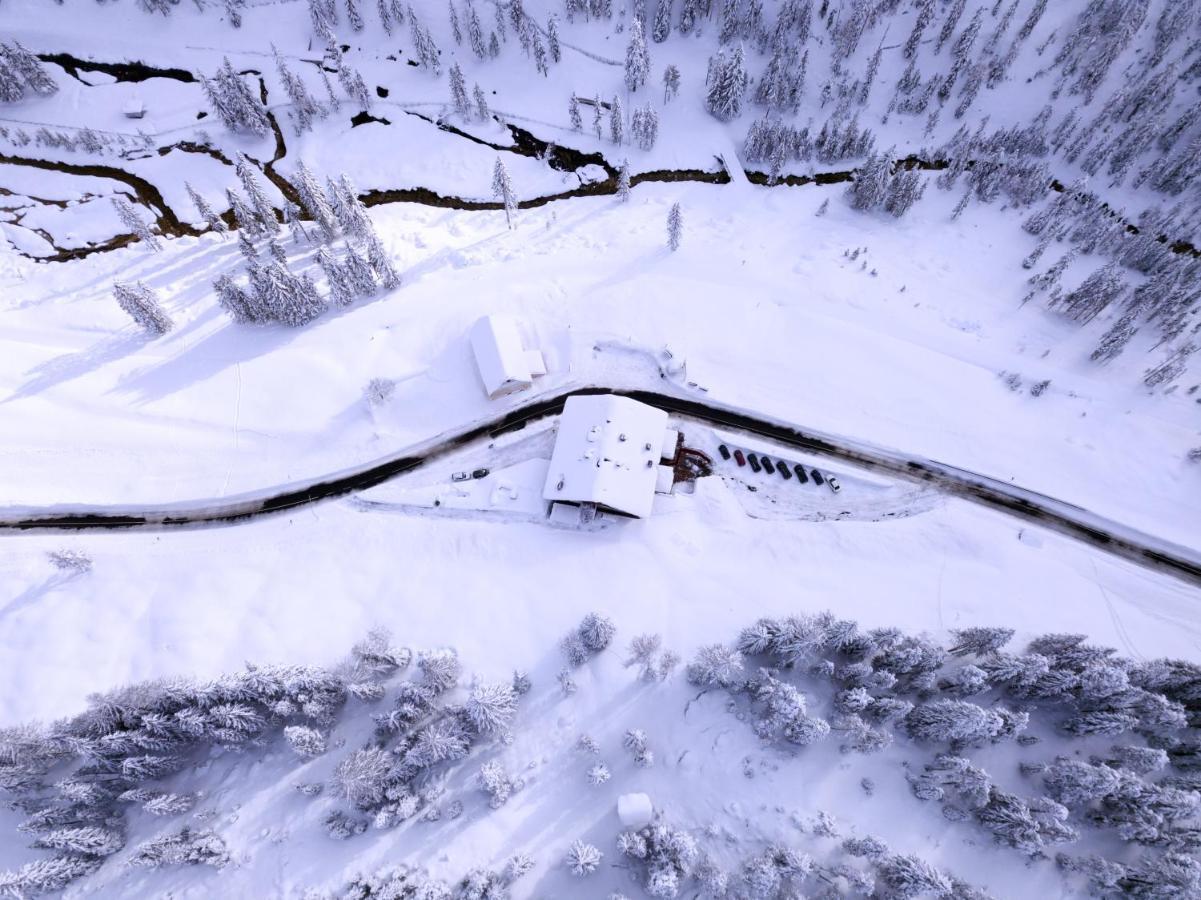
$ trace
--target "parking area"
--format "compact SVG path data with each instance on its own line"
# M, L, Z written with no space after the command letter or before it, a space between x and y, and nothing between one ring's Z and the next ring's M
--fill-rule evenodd
M755 475L761 474L766 478L777 477L785 482L794 481L796 486L800 488L810 487L819 489L824 488L837 495L842 489L841 483L837 477L814 466L787 459L782 456L775 457L763 452L757 452L734 446L727 442L723 442L717 445L717 454L722 461L729 462L740 468L746 467Z

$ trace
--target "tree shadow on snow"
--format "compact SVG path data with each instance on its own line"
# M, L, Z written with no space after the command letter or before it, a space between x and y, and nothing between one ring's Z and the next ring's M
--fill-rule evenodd
M26 380L0 404L37 395L48 389L88 374L111 362L122 358L147 343L150 338L139 332L127 330L103 340L83 350L61 355L39 364L28 371Z
M51 575L41 583L31 586L6 605L0 608L0 621L3 621L23 609L33 606L50 592L77 577L79 573L58 571Z

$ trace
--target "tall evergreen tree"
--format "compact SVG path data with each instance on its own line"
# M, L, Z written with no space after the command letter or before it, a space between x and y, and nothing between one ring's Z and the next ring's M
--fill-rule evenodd
M122 282L115 282L113 286L113 294L119 306L140 326L149 333L159 335L167 333L173 326L171 319L163 309L154 292L143 282L139 281L134 283Z
M618 196L621 202L628 202L631 194L631 185L629 160L624 158L619 169L617 189Z
M614 144L621 144L624 139L624 112L619 98L615 96L610 105L610 137Z
M671 14L672 0L658 0L652 33L653 40L657 43L663 43L671 32Z
M509 175L502 159L498 155L494 168L492 187L493 195L502 201L507 225L511 230L513 226L513 215L517 208L517 202Z
M196 209L211 231L220 234L225 234L229 230L225 223L206 201L189 183L185 182L185 187Z
M678 250L681 243L682 235L682 214L679 203L675 202L670 209L667 219L668 247L674 252Z
M706 99L706 106L710 113L722 121L729 121L739 116L748 82L748 75L745 68L743 51L740 45L728 57L723 49L710 60Z
M631 37L627 48L625 66L625 82L627 87L631 92L635 91L645 83L649 75L651 61L641 25L636 19L631 26Z
M125 197L115 194L111 199L112 204L123 225L151 250L156 252L161 249L161 244L158 238L152 231L149 224L141 217Z
M473 94L478 118L482 121L487 121L491 118L491 114L485 93L477 82L473 89Z
M255 215L262 227L264 233L272 234L279 230L275 209L267 198L262 184L258 177L257 169L244 154L239 152L235 157L235 171L249 199Z
M547 27L547 33L548 47L551 60L556 64L561 61L561 48L558 27L558 18L556 14L551 14L548 20Z
M470 114L470 103L463 74L458 64L454 62L449 70L449 80L451 95L451 99L456 111L465 118Z
M488 50L485 44L481 23L473 3L468 0L467 8L468 24L468 39L474 53L479 59L485 59L488 55Z

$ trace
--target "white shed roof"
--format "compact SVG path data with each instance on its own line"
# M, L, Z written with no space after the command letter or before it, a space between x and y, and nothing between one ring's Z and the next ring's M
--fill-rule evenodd
M635 517L650 515L658 474L658 466L668 419L667 413L629 398L606 394L572 396L567 399L560 421L543 495L546 500L580 503L589 502Z
M532 385L531 359L524 348L520 332L516 320L506 316L489 315L483 317L476 322L470 333L470 340L480 374L488 395L494 398Z

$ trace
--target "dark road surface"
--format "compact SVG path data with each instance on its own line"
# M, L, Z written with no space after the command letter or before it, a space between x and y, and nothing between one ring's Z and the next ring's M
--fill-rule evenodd
M799 427L726 406L655 391L588 387L568 390L530 402L488 422L445 437L429 445L306 484L218 501L202 501L141 508L111 507L56 507L43 510L22 510L15 515L0 513L0 531L18 532L60 530L157 529L226 525L283 512L369 488L417 469L467 443L521 429L531 421L560 413L569 395L613 393L639 400L684 418L708 425L746 432L780 444L852 463L864 468L935 486L941 491L1038 524L1122 558L1201 586L1201 553L1166 542L1102 518L1076 506L998 480L933 461L907 457L882 448L803 430Z

